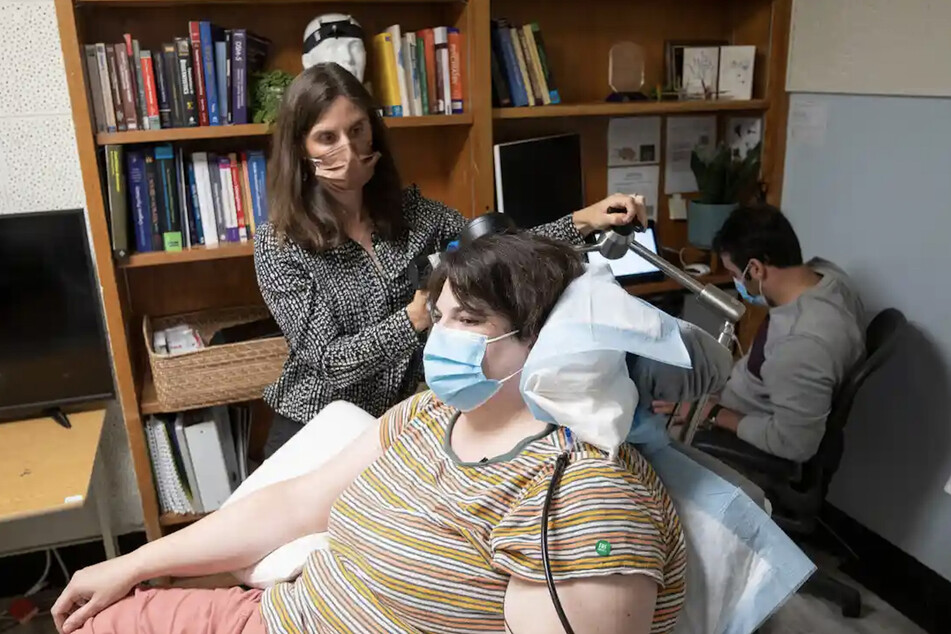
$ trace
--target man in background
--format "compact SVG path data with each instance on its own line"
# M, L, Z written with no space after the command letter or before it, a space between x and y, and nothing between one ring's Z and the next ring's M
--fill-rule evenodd
M736 209L720 229L713 246L732 275L739 294L750 304L768 306L769 313L761 326L748 353L734 365L729 381L718 398L710 398L703 416L712 424L735 433L739 438L772 455L799 462L806 462L818 451L835 392L846 376L864 355L864 307L844 272L828 261L816 258L804 264L799 241L788 219L774 206L749 206ZM657 401L654 411L669 413L675 405Z

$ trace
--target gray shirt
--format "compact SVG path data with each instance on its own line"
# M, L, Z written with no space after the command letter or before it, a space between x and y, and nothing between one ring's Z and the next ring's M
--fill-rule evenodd
M722 406L743 414L737 432L739 438L770 454L800 462L806 461L816 453L823 436L834 393L848 373L864 355L864 307L845 273L827 260L813 259L807 265L823 277L817 285L801 294L794 302L771 309L762 365L758 377L750 370L748 353L735 365L720 400Z

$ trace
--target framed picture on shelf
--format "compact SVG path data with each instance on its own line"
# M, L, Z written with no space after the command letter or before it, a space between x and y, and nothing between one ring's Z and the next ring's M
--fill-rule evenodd
M726 46L730 43L726 40L669 40L665 42L665 81L667 87L680 92L683 87L683 64L685 48L714 47ZM712 89L716 90L716 84Z

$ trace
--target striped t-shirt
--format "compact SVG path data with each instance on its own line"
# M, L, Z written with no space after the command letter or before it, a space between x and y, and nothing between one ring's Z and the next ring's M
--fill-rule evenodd
M329 522L330 548L311 553L297 581L277 585L264 593L262 608L269 633L467 633L504 631L503 601L510 576L545 583L540 541L542 507L556 459L569 445L564 429L553 427L520 443L508 455L475 464L458 461L448 442L457 413L426 391L393 408L380 420L383 455L362 473L333 504ZM549 512L549 553L555 581L612 574L647 574L659 584L652 633L672 632L684 600L686 559L683 534L675 509L650 465L630 446L623 447L616 461L587 444L575 443Z

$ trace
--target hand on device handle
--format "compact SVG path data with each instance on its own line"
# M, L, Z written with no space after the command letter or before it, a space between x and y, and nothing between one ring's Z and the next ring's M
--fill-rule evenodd
M106 561L80 570L74 574L68 584L51 609L56 628L62 634L69 634L82 626L86 621L114 603L128 595L132 589L139 581L128 556Z
M422 332L430 328L432 324L431 315L428 303L428 292L417 290L413 299L406 309L409 318L414 328L418 332Z

